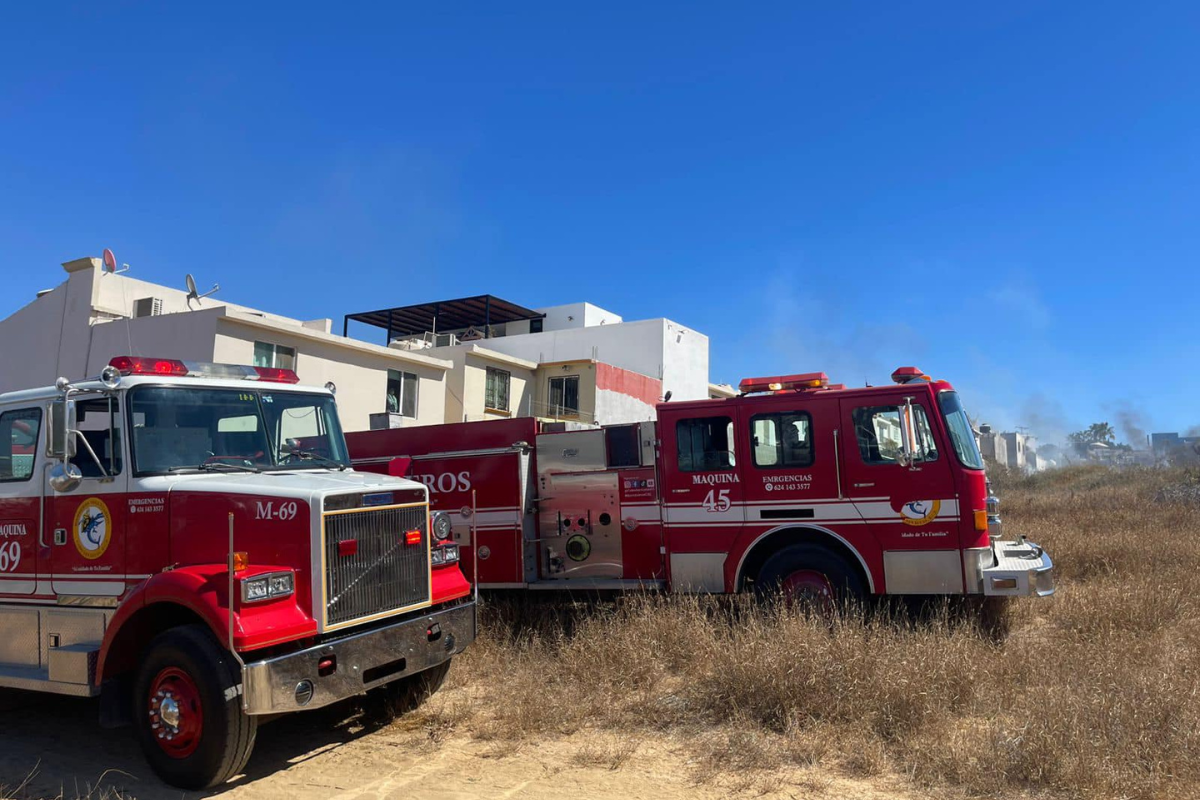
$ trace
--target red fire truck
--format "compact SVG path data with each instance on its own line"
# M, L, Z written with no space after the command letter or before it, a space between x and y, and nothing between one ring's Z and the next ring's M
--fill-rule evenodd
M475 597L461 570L447 515L431 514L425 484L351 469L332 390L299 387L292 371L120 356L95 379L0 395L0 687L100 698L102 725L132 723L149 763L165 781L188 789L223 783L245 765L263 716L312 709L358 694L381 709L413 704L441 685L450 661L475 638Z
M1035 543L1001 539L998 500L990 496L981 455L960 399L948 382L932 380L912 367L897 369L891 385L849 389L818 373L744 380L735 398L658 404L655 421L591 428L517 419L350 433L347 441L358 468L409 475L429 487L433 507L451 516L455 540L474 553L478 574L470 577L485 588L556 589L615 589L645 586L688 592L778 592L827 602L843 595L1050 595L1054 590L1051 559Z

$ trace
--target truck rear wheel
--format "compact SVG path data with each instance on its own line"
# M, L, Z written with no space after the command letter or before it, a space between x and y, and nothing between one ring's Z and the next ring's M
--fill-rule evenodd
M241 712L239 672L231 655L219 646L208 630L200 625L188 625L166 631L152 641L143 658L135 680L133 717L139 742L151 767L165 782L183 789L203 789L225 782L244 768L256 739L257 719Z
M449 660L419 673L402 678L369 691L362 700L362 708L367 717L378 722L387 722L405 713L415 710L440 689L444 683L452 662Z
M842 558L826 548L811 544L795 544L781 549L767 559L754 583L754 591L761 600L781 597L789 604L805 604L824 609L831 609L838 604L848 601L860 601L866 597L866 586L857 571Z

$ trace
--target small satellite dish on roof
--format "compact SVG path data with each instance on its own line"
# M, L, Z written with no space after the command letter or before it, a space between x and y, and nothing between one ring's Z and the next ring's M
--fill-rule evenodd
M215 284L210 290L203 294L199 294L193 277L189 272L185 277L187 292L186 300L190 309L192 306L192 302L196 301L199 305L199 301L216 293L220 289L219 284Z
M108 248L104 248L102 255L102 272L109 274L120 274L129 270L129 264L124 264L121 269L117 269L117 263L114 252Z

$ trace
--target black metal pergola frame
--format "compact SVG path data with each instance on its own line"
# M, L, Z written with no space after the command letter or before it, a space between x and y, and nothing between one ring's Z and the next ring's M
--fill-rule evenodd
M491 295L479 295L470 297L355 313L344 316L343 336L348 336L348 325L351 320L383 329L387 332L386 344L397 336L415 335L442 330L455 330L481 326L485 337L490 336L490 327L495 324L545 318L543 314Z

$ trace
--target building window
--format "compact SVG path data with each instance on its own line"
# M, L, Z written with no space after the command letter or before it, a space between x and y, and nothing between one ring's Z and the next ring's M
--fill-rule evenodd
M296 352L294 348L266 342L255 342L254 349L253 366L258 367L289 369L295 369Z
M511 376L509 372L488 367L486 371L485 408L500 411L509 411L509 400Z
M552 412L559 415L570 414L579 414L579 376L565 376L563 377L552 377L549 381L549 405Z
M752 452L753 460L757 467L773 468L810 466L813 462L811 431L811 420L808 414L803 412L759 414L751 418Z
M387 411L413 418L417 417L418 376L412 373L393 370L388 370L387 385Z
M733 424L729 417L720 416L680 420L676 424L678 469L684 472L696 472L730 470L735 467Z
M544 326L544 319L542 318L531 319L529 323L529 333L539 333L543 332Z

